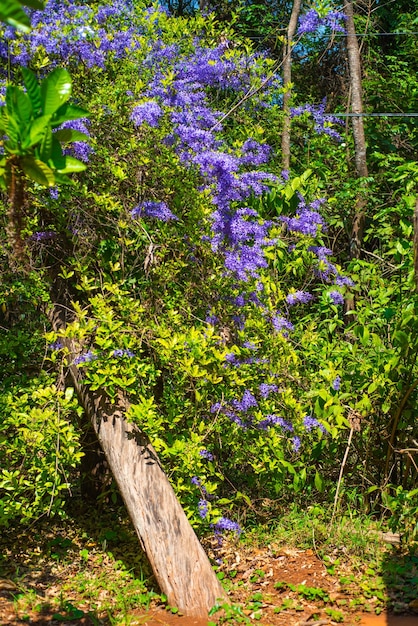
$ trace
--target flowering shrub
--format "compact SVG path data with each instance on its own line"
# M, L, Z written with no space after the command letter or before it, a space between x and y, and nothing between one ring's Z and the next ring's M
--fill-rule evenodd
M351 332L345 331L342 307L347 290L359 290L360 269L354 282L333 259L332 237L327 230L327 204L315 173L308 169L297 176L281 169L274 138L280 132L282 87L268 58L228 45L229 35L220 39L212 18L177 21L156 8L144 10L127 2L105 5L67 3L59 14L58 3L50 2L48 16L34 13L32 33L24 36L5 30L15 61L42 69L65 61L73 72L75 98L91 112L90 124L84 119L66 122L68 129L90 136L94 151L75 141L71 149L79 160L92 162L80 183L47 194L34 185L29 190L35 212L27 226L34 264L66 257L62 275L81 298L75 306L78 320L65 331L86 347L75 360L91 389L105 388L112 399L122 390L132 403L129 415L150 436L193 523L204 528L239 531L238 525L227 517L229 509L255 498L289 497L332 488L337 478L341 434L347 430L349 409L365 417L377 409L383 393L394 402L396 382L385 377L385 358L399 359L401 347L378 338L383 325L363 307ZM337 135L324 104L294 108L293 116L311 115L323 146L335 147ZM48 335L51 361L68 358L58 336ZM376 323L374 343L369 345L366 328ZM299 32L308 32L306 19ZM370 383L371 372L380 372Z

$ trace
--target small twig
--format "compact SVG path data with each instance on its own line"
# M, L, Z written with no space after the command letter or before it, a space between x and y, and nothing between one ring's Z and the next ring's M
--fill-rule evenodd
M310 621L299 622L299 626L325 626L331 623L330 622L330 621L326 619L321 619L323 620L312 621L314 622Z
M339 493L343 475L344 469L347 459L354 431L354 428L351 428L346 449L343 460L341 465L339 477L337 485L336 495L335 495L332 515L330 525L332 526L334 519L336 511L338 501Z

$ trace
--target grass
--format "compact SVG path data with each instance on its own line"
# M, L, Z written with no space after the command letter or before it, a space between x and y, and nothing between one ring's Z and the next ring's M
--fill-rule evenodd
M341 516L330 528L328 510L323 507L307 507L304 511L292 506L268 523L251 527L239 540L232 537L224 542L221 554L214 552L212 556L224 558L224 564L218 567L218 575L232 599L232 604L219 607L212 617L213 623L263 623L266 606L270 606L272 615L288 611L300 612L310 603L319 607L337 624L346 610L380 611L387 607L400 611L406 609L415 597L418 583L418 557L413 550L381 543L382 525L369 518L350 515ZM17 587L14 596L15 611L20 619L30 621L31 615L45 613L70 621L88 615L93 624L130 625L134 609L144 611L157 605L163 606L165 599L160 593L137 539L123 510L108 510L99 516L95 509L74 512L69 520L43 520L31 530L17 529L4 532L0 540L0 578L13 580ZM329 588L285 582L267 592L269 563L258 565L255 556L260 552L268 554L272 564L285 547L293 547L317 557L345 597L341 599L330 597ZM234 562L248 552L249 573L247 577Z

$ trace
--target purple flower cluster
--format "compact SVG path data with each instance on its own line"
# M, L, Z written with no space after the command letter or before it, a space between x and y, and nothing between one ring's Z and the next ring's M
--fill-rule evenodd
M203 449L199 451L200 456L210 461L214 460L213 454L207 450L205 449Z
M260 383L259 388L260 394L263 399L267 399L271 393L274 393L278 391L278 389L277 385L273 384Z
M81 354L77 357L74 359L73 364L75 365L79 365L81 364L90 362L96 359L97 359L97 355L95 354L90 350L85 353Z
M36 242L39 243L47 241L49 241L56 238L58 234L54 231L39 231L34 233L33 233L30 238L31 240Z
M136 126L140 126L144 123L148 123L149 126L154 127L158 127L159 120L163 113L161 108L157 102L151 101L146 102L136 106L133 110L131 115L131 119Z
M221 534L225 532L233 532L238 535L242 534L242 530L239 524L225 517L221 517L215 524L211 525L213 527L215 534Z
M131 358L135 357L135 353L128 349L115 349L113 352L113 356L116 357L122 357L127 356L125 357Z
M322 217L319 212L321 205L326 201L323 198L315 200L309 204L307 204L303 196L298 192L299 201L298 208L295 217L282 216L281 219L286 225L289 231L303 234L314 237L322 230L325 225L324 219Z
M326 428L319 421L313 417L309 415L307 415L304 419L303 423L306 430L308 432L312 431L314 428L318 428L325 434L328 432Z
M339 141L343 141L339 132L332 127L333 124L338 124L342 125L344 122L336 116L325 113L326 103L326 99L324 99L320 105L308 104L290 109L292 118L304 115L305 114L311 115L314 121L314 129L317 134L321 134L323 133Z
M85 141L77 141L72 143L69 147L65 149L64 153L72 155L86 164L89 160L90 156L95 150ZM68 129L75 130L82 133L88 137L90 137L90 133L88 127L91 121L86 118L80 118L80 119L65 121L60 127L60 129Z
M293 324L279 313L272 317L272 323L273 327L276 332L280 332L286 337L288 336L288 332L293 332L294 328Z
M285 432L293 432L294 428L292 424L281 417L277 416L273 414L268 415L262 420L257 424L257 428L264 430L266 430L271 427L278 426Z
M341 383L341 377L339 376L337 376L334 380L332 384L332 388L336 391L337 391L340 389Z
M320 16L316 10L312 8L306 14L301 15L297 32L300 35L317 32L321 29L327 28L333 31L345 33L345 27L341 24L345 22L346 18L345 14L340 11L330 10L325 16Z
M171 211L168 207L166 203L162 202L146 201L137 206L131 211L131 215L133 218L148 217L158 219L162 221L167 222L171 220L179 220Z
M293 306L297 304L301 303L305 304L311 301L315 297L308 292L302 291L295 291L295 292L288 294L286 298L286 301L289 306Z
M7 58L6 51L9 46L12 63L27 66L33 56L40 53L48 55L51 64L74 61L81 63L90 68L95 67L104 68L108 58L117 59L124 58L140 45L139 40L141 32L132 25L134 14L130 3L125 0L115 0L111 6L102 6L95 9L87 3L82 4L76 0L68 0L64 4L59 0L48 0L48 11L31 11L32 31L24 36L13 29L7 29L7 43L0 45L0 57Z
M181 55L179 47L173 44L167 46L158 40L145 61L145 66L153 68L153 76L144 95L150 100L134 108L131 118L136 126L146 122L153 127L157 125L162 113L162 107L166 107L172 123L172 131L166 138L166 142L174 147L181 160L187 166L198 170L204 182L203 188L210 191L215 208L212 214L212 250L224 255L226 269L240 280L247 281L267 265L263 250L270 242L268 236L271 223L261 219L255 211L238 205L250 197L259 195L268 190L268 182L278 180L271 173L253 170L268 161L271 148L249 137L239 149L232 150L218 136L223 127L219 123L221 112L213 110L209 105L207 88L228 89L242 94L251 84L251 63L244 63L244 59L225 54L225 48L223 44L213 48L204 47L197 43L193 52L186 57ZM165 80L169 68L174 78L169 81Z

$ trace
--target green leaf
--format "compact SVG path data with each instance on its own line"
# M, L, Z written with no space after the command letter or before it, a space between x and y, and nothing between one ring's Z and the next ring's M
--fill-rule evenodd
M63 122L80 118L85 117L89 115L88 111L80 107L74 105L68 104L63 104L56 112L52 121L52 126L55 128L63 123Z
M86 134L76 130L65 128L55 132L54 135L60 142L64 143L68 143L76 141L83 141L88 142L90 138Z
M68 100L71 95L72 89L72 82L71 77L68 71L62 68L56 68L45 78L41 84L41 88L42 110L45 115L56 113L60 108Z
M52 146L53 138L51 129L47 128L42 141L40 148L40 157L42 161L46 163L51 157L52 151Z
M30 22L29 18L17 0L1 0L0 11L0 20L7 23L12 26L17 28L22 31L26 33L30 31Z
M66 162L65 158L63 154L62 149L60 142L56 139L55 134L52 134L52 148L49 162L52 168L56 170L60 170L65 168Z
M25 147L30 147L35 145L40 142L45 134L47 128L50 123L51 117L50 115L45 115L37 118L32 122L29 132L29 142L27 146L25 141Z
M61 174L75 173L83 171L86 169L86 165L77 159L71 156L65 156L65 166L57 171Z
M15 118L17 122L22 125L27 125L30 120L31 120L33 113L31 102L29 98L20 87L12 85L7 87L6 94L6 104L9 115Z
M20 0L20 3L25 6L27 6L33 9L39 10L43 10L44 8L44 2L41 0Z
M50 163L53 168L57 170L63 169L66 163L65 159L60 142L56 139L54 134L52 134L52 148L50 158Z
M32 104L33 109L36 115L40 111L42 103L41 98L41 91L36 77L34 73L29 69L25 67L21 67L21 70L25 87L27 91L28 96Z
M55 183L55 179L53 171L42 161L33 157L26 157L21 160L21 165L24 172L28 177L41 185L46 186L53 186Z
M316 489L320 492L322 492L324 489L324 484L323 480L318 472L316 471L314 482Z

